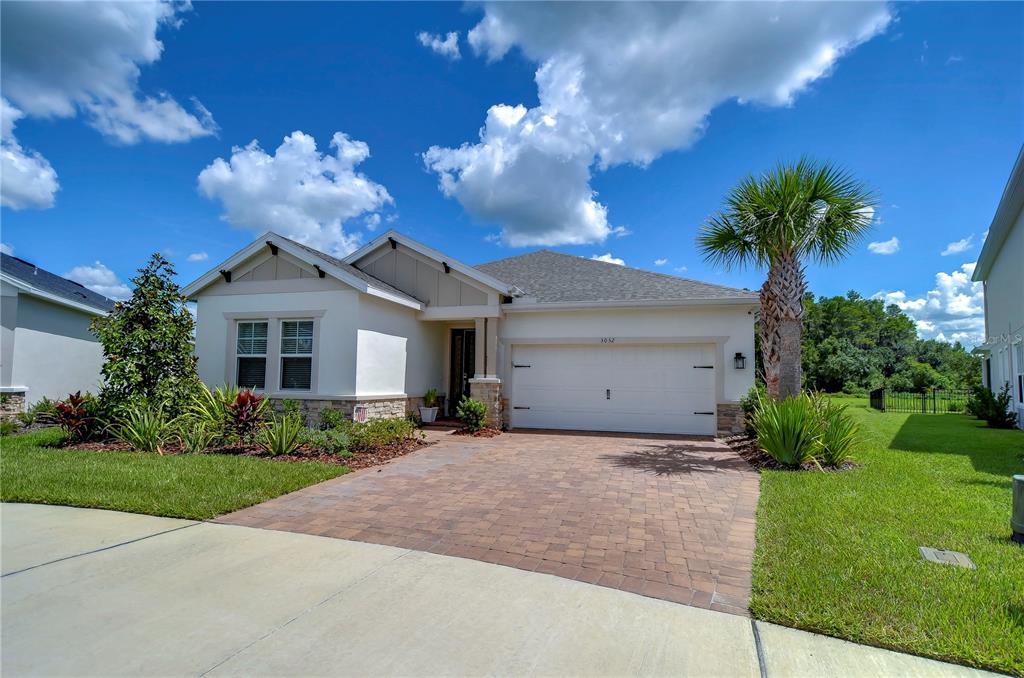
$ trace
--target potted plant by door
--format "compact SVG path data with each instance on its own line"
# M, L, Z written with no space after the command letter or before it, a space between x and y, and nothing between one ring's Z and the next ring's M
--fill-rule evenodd
M438 410L438 398L439 394L436 389L431 388L424 394L423 401L423 406L419 407L420 416L423 423L431 423L435 421Z

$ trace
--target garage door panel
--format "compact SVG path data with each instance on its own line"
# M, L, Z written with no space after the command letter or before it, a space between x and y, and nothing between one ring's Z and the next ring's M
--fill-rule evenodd
M515 427L555 428L587 430L714 434L715 416L697 412L715 412L715 370L704 368L713 364L715 352L714 345L677 345L535 345L513 347L513 365L522 365L513 371L511 424Z

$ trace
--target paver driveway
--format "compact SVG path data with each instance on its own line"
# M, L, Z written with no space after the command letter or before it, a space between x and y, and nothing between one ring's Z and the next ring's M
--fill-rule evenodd
M489 440L431 432L436 444L387 465L354 473L221 517L220 522L351 539L468 558L566 577L663 599L740 614L748 613L758 482L757 474L725 445L711 439L513 431Z

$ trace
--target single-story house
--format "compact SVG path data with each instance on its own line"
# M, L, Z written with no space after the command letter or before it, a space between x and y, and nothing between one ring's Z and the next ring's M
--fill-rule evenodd
M196 345L201 379L210 386L227 383L262 391L273 399L296 399L314 419L325 406L362 416L402 416L415 410L431 387L445 394L449 415L464 394L487 403L490 424L510 427L695 434L735 431L743 424L737 401L752 387L756 293L543 250L472 267L395 231L389 231L342 260L271 232L264 235L187 286L183 292L198 304Z
M1001 198L973 274L973 280L983 282L986 340L976 350L983 355L983 383L995 392L1009 384L1013 394L1012 406L1018 414L1018 425L1024 429L1024 224L1024 147L1022 147Z
M40 268L24 259L0 253L0 383L2 398L0 417L9 418L43 398L60 399L75 391L95 390L99 387L103 361L102 348L89 326L94 317L107 314L113 307L113 301L74 282Z

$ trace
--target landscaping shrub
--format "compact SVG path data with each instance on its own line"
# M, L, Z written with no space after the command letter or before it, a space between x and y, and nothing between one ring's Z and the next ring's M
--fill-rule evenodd
M152 256L147 264L132 281L134 288L130 299L117 303L109 314L95 318L90 327L102 343L104 357L102 399L113 411L138 400L162 403L167 415L172 418L184 413L189 406L193 391L198 383L193 337L194 320L186 305L186 299L173 279L176 273L170 262L158 253Z
M328 454L345 456L351 444L351 438L347 432L338 428L326 429L304 428L301 434L301 443L312 450Z
M985 421L990 428L1012 428L1016 426L1017 420L1017 414L1009 410L1012 400L1012 396L1009 384L1005 384L998 394L994 395L987 387L980 385L974 387L972 395L968 401L966 407L967 412Z
M188 417L177 422L177 436L183 452L190 454L199 454L210 448L218 437L217 431L211 429L207 422L196 418Z
M746 432L750 435L755 434L752 424L752 418L757 406L758 400L768 397L767 390L763 384L757 384L752 386L745 396L740 401L740 405L744 415Z
M14 433L18 430L19 426L14 422L7 421L9 422L0 422L0 436L5 436L10 435Z
M274 419L260 429L257 438L258 445L274 456L286 455L293 453L301 443L301 434L304 429L300 420L296 417L286 416Z
M351 449L361 451L396 443L411 437L416 430L415 424L407 419L403 418L386 418L373 420L363 423L349 422L341 429L349 435Z
M22 425L27 426L31 426L35 422L36 416L35 412L30 409L28 411L22 412L17 413L17 418Z
M484 426L487 414L487 405L484 403L464 395L457 408L457 415L469 431L474 432L481 430Z
M43 397L29 408L30 412L37 416L44 415L50 415L55 416L57 412L56 405L53 401L46 397Z
M344 426L347 421L340 410L332 409L325 409L320 411L320 426L324 429L336 429Z
M767 397L759 398L753 415L752 422L760 447L775 460L784 465L797 466L815 461L815 456L822 431L821 421L818 415L815 401L807 393L788 397L783 400L774 400Z
M292 416L298 418L304 427L306 425L305 416L301 408L301 404L298 400L292 399L286 399L282 401L282 407L284 416Z
M57 424L67 433L69 441L74 443L86 441L96 437L105 426L99 401L96 397L88 393L75 392L56 404Z
M123 407L111 427L113 436L124 443L131 445L133 449L145 452L163 454L163 447L171 436L172 428L165 415L162 403L154 406L148 403L135 403Z
M821 427L821 432L817 448L816 456L821 463L837 466L849 461L852 457L853 448L857 444L859 429L852 417L848 414L846 406L837 403L827 398L816 397L817 413Z
M227 408L230 426L233 433L243 440L249 440L264 425L267 402L264 397L249 390L241 390Z

